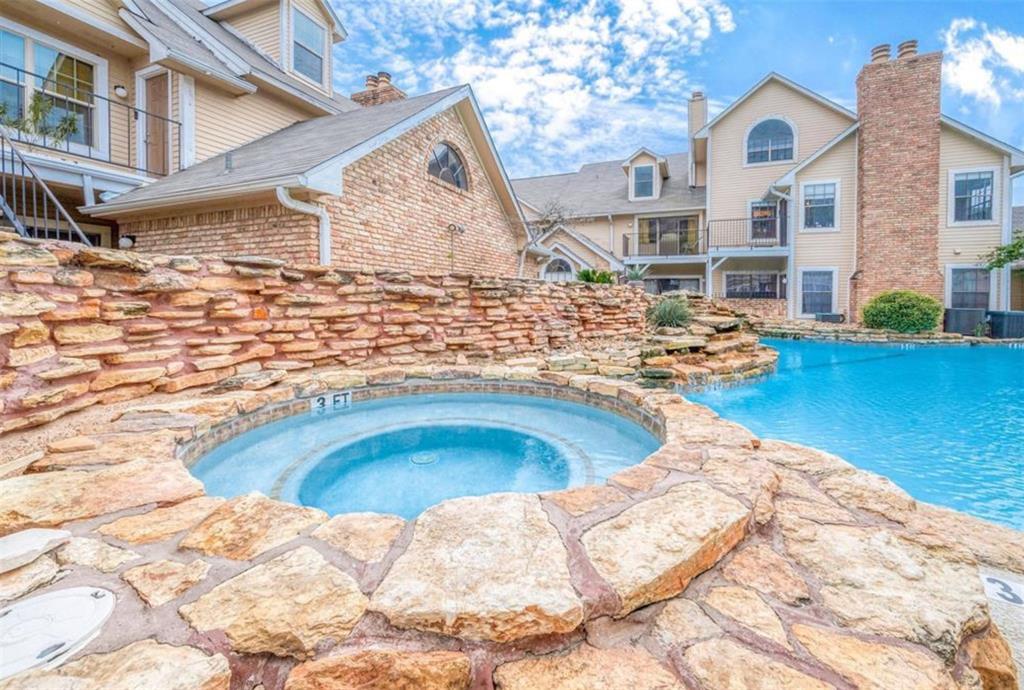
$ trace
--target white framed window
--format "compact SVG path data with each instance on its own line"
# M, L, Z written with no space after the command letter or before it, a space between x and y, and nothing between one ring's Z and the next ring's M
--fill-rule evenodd
M798 277L798 311L801 317L808 317L812 318L819 313L835 313L837 309L837 292L836 277L839 270L835 267L806 267L799 269Z
M655 167L652 163L651 165L636 165L631 168L633 177L632 184L632 199L639 199L652 198L655 194L655 186L654 171Z
M945 297L946 296L946 308L990 309L992 305L994 281L990 270L979 264L947 265Z
M575 270L568 260L561 258L554 258L545 265L542 276L545 281L552 282L569 282L575 280Z
M34 106L49 110L42 122L45 133L11 130L14 137L30 143L104 160L109 159L109 144L107 126L109 119L109 105L104 96L108 91L108 64L105 59L12 21L0 17L0 100L5 120L9 121L25 117Z
M825 181L810 181L801 183L800 188L801 199L800 212L800 230L805 231L839 231L840 184L838 180L827 180Z
M324 86L328 51L327 42L327 29L321 24L297 8L292 8L292 41L291 50L292 68L295 73L315 83L320 86Z
M779 210L777 201L768 201L761 199L756 199L748 202L749 232L751 244L757 244L772 245L776 244L779 238Z
M761 119L754 123L747 132L744 142L744 166L769 165L795 161L797 139L795 126L787 118L780 116L770 116Z
M979 168L950 170L948 182L948 224L952 226L991 225L998 223L996 211L999 200L998 190L999 177L997 167L980 167Z
M729 271L724 274L725 298L756 299L772 299L785 298L785 276L777 271Z

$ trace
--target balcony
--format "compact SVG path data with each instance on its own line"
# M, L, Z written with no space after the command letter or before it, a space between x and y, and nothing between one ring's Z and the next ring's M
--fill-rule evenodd
M708 222L705 233L706 246L709 253L741 251L769 250L788 247L788 235L784 215L713 220Z
M163 115L141 109L84 89L61 74L54 79L30 72L11 64L0 62L0 104L3 113L0 121L10 137L26 151L42 149L113 166L127 172L154 177L164 176L181 169L182 153L181 123Z
M622 249L624 257L650 258L698 256L704 254L704 247L696 216L681 216L677 217L645 218L639 220L639 231L622 235Z

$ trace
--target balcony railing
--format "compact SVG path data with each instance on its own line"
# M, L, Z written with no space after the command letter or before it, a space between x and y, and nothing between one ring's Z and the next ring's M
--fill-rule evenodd
M709 221L706 228L706 245L710 251L721 250L778 248L788 246L788 237L783 216L765 217L713 220Z
M30 72L11 64L0 62L0 103L3 107L2 123L10 136L24 145L62 152L80 158L98 161L149 176L163 176L181 169L182 153L181 123L170 118L129 105L71 84ZM49 113L43 121L42 133L20 123L30 119L30 112L35 102L48 102ZM62 136L57 134L63 120L75 121L74 132Z
M689 231L681 231L676 230L663 232L659 231L652 232L624 234L622 238L623 256L630 257L659 257L701 255L706 251L702 234L695 228Z

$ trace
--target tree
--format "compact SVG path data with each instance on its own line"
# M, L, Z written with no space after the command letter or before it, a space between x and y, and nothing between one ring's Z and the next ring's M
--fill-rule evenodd
M66 113L57 117L54 111L55 103L54 98L35 90L27 105L26 113L22 116L12 115L8 104L0 101L0 125L13 129L30 139L43 139L58 147L78 132L78 122L74 114Z
M518 269L518 275L522 276L524 272L526 257L530 249L539 245L541 238L548 232L558 226L571 226L570 221L574 216L570 209L558 199L551 199L537 209L537 217L532 220L528 220L524 229L527 239L520 253Z
M984 258L987 260L987 268L991 270L1002 268L1007 266L1024 260L1024 229L1016 230L1013 238L1010 242L995 249Z

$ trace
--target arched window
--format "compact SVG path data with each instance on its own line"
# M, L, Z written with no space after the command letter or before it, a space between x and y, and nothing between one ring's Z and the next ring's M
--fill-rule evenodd
M437 178L464 190L468 189L468 178L462 159L455 149L445 143L439 143L432 151L428 167L429 174Z
M749 132L747 140L747 163L757 163L794 160L794 135L792 127L782 119L768 119L759 123Z
M544 271L544 280L551 282L566 282L574 280L574 273L572 267L566 260L558 258L553 260L546 265Z

